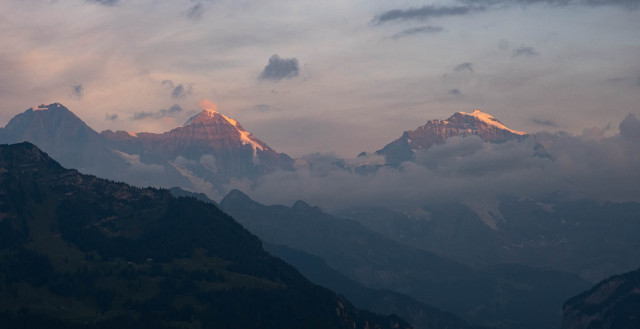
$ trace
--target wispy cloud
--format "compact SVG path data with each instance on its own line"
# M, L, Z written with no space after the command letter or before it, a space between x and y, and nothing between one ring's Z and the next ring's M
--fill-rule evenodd
M201 3L197 3L188 9L186 13L186 17L193 20L199 20L202 16L205 10L204 7L205 6Z
M639 7L640 3L636 0L460 0L461 2L469 4L480 5L525 5L544 4L552 6L567 6L571 5L592 6L621 6L627 8L635 9Z
M147 112L143 111L134 113L132 119L133 120L140 120L149 118L154 119L159 119L177 114L183 111L183 110L179 105L175 104L168 109L162 109L155 112Z
M512 52L512 56L513 58L522 57L531 57L540 55L535 49L534 47L522 45L518 48L513 50Z
M551 120L545 119L536 118L532 118L531 121L536 124L543 126L552 127L556 127L558 126L556 122Z
M172 98L177 99L182 98L190 94L192 90L192 86L190 84L186 89L182 83L175 85L173 81L169 80L164 80L161 84L169 86L171 90L170 94Z
M552 6L567 6L572 5L595 6L621 6L631 9L637 9L640 5L639 0L459 0L460 5L452 6L444 6L428 5L417 8L399 9L392 9L375 16L372 21L375 25L393 21L416 20L427 20L433 18L452 16L458 16L472 14L481 11L502 7L516 5L527 5L544 4Z
M456 72L469 71L467 72L474 73L473 66L473 64L469 62L465 62L455 66L453 70Z
M393 39L398 39L419 34L433 34L438 33L443 31L443 28L439 26L419 26L421 27L417 27L406 29L397 33L393 35L392 36Z
M72 86L71 97L75 99L80 99L83 97L84 93L84 88L82 84L77 84Z
M377 16L373 20L374 23L380 24L392 21L413 20L426 20L432 18L451 16L457 16L464 15L484 10L485 6L439 6L429 5L418 8L396 9L387 11Z
M105 120L110 121L116 121L118 118L119 117L118 114L112 114L106 113L105 116Z
M271 112L278 111L278 109L271 106L267 104L258 104L253 107L253 110L259 112L263 113L267 113Z
M119 0L85 0L90 3L94 3L106 6L113 6L119 3Z

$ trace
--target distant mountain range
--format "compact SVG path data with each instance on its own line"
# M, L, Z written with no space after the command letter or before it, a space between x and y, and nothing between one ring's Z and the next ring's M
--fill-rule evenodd
M65 166L78 169L83 172L142 186L172 187L179 186L194 191L208 193L211 197L218 193L226 193L225 185L234 179L251 181L263 174L276 170L292 170L293 160L285 154L276 152L243 128L238 122L213 110L205 110L193 117L183 126L162 134L103 131L100 135L60 103L55 103L29 109L13 118L5 127L0 129L0 143L32 142L57 159Z
M387 317L356 309L346 299L308 281L292 267L264 251L259 240L215 206L190 198L175 198L168 191L149 188L142 189L81 174L75 170L65 169L31 143L0 145L0 319L1 328L309 328L410 328L407 323L394 316Z
M122 180L136 185L165 187L180 186L192 191L208 193L210 197L220 198L228 192L228 184L232 179L254 181L262 175L278 170L293 171L294 160L286 154L277 152L242 127L239 122L213 109L206 109L191 118L182 126L164 133L129 132L108 130L97 133L63 105L55 103L35 107L15 116L4 128L0 128L0 143L32 142L59 160L63 165L108 178ZM456 136L479 136L483 141L495 143L524 139L529 135L509 128L490 115L477 109L470 113L458 112L446 120L432 120L415 130L404 132L402 136L375 153L385 157L387 165L395 165L412 159L413 152L444 143L448 138Z
M414 151L428 148L432 146L445 143L447 139L457 136L463 137L470 136L479 136L484 142L500 143L512 140L523 140L529 136L527 133L511 129L507 127L501 122L492 116L476 108L472 113L458 112L445 120L430 120L424 125L414 130L404 132L401 137L377 151L376 154L385 156L388 164L393 165L397 165L405 161L411 160Z

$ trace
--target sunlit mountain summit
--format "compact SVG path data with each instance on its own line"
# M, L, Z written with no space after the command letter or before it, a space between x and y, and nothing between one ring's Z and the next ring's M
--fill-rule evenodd
M239 122L217 111L217 107L209 102L201 102L202 111L189 119L183 126L175 128L165 133L152 133L140 132L133 134L122 131L104 131L100 134L110 141L113 148L129 154L140 154L140 160L146 163L168 163L184 176L189 178L195 175L213 183L227 183L229 178L254 178L262 174L278 169L288 169L292 167L293 161L288 155L274 151L265 143L243 128Z
M459 137L476 136L480 137L484 142L500 143L512 140L524 140L529 134L509 128L500 121L489 114L475 108L472 113L458 112L454 114L446 120L430 120L424 125L414 130L406 131L397 139L376 152L376 154L383 155L387 158L387 164L396 164L411 159L412 155L415 150L426 149L434 145L444 144L448 138L459 136Z

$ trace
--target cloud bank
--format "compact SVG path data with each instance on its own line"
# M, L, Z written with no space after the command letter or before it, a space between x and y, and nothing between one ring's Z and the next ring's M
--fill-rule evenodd
M290 204L299 199L325 207L373 206L401 207L419 207L431 202L470 200L480 196L510 194L526 197L537 197L557 193L573 198L591 198L616 201L640 200L640 190L637 185L640 179L640 121L633 115L629 115L619 124L620 134L607 138L602 138L602 133L594 135L588 128L583 135L575 136L564 133L540 133L522 142L510 142L499 144L485 143L476 136L450 138L445 144L415 152L415 162L406 162L397 168L382 167L367 174L355 173L356 162L346 161L335 156L318 154L303 157L301 161L307 164L291 172L280 171L267 176L247 193L257 200L269 204Z

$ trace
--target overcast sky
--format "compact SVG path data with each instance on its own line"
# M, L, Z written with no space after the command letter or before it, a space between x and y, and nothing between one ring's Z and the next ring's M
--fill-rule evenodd
M340 156L354 156L362 151L373 151L431 119L445 119L453 113L481 108L516 130L582 133L584 128L598 127L616 135L618 124L630 113L640 114L640 12L639 0L550 0L346 1L140 0L2 0L0 6L0 123L2 127L15 115L35 105L60 101L97 131L105 129L162 132L183 124L205 98L217 104L219 111L240 121L245 128L275 149L295 157L314 152L333 152Z

